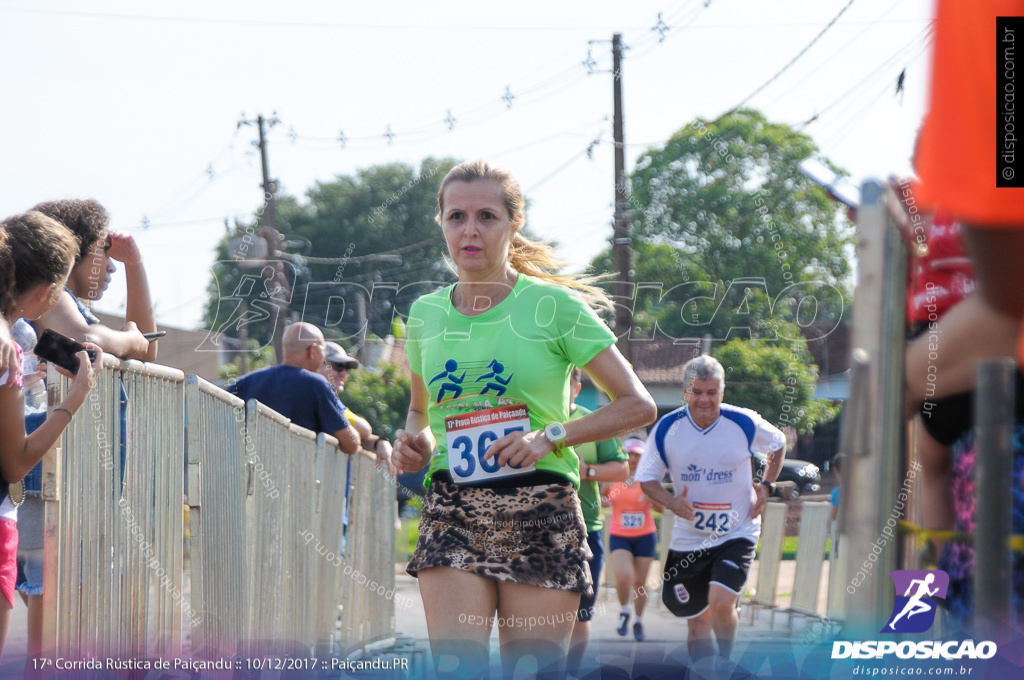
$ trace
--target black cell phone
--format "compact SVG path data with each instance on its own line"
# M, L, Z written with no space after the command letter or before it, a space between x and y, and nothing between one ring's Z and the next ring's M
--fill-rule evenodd
M73 374L77 373L79 366L79 358L75 355L82 350L86 350L91 360L95 359L95 351L86 348L80 343L51 329L45 329L39 338L33 351L37 356L64 368Z
M167 333L167 331L154 331L156 332L143 333L142 335L151 343L161 337L165 336Z

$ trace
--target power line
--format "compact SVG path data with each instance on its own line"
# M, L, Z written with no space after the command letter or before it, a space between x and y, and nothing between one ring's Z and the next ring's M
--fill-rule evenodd
M414 250L426 248L443 240L443 237L438 236L388 251L360 256L332 258L322 257L294 256L300 258L303 262L311 264L336 264L359 263L372 261L383 256L397 256Z
M68 16L92 19L111 19L166 23L172 22L179 23L290 28L365 30L407 30L419 32L428 31L466 31L479 32L484 31L507 32L576 32L600 30L606 31L615 30L615 27L600 27L573 25L553 26L465 25L395 24L373 24L338 22L260 20L231 18L227 19L165 15L151 15L93 12L15 7L0 7L0 11L4 11L57 16Z
M904 54L908 53L916 47L919 47L918 54L910 58L914 59L931 44L933 26L928 26L909 42L888 57L856 83L822 109L818 110L816 114L797 129L802 130L812 123L820 120L822 115L837 105L874 79L886 69L891 68L902 58ZM926 38L923 44L919 42L922 37ZM886 87L891 86L887 82Z
M904 0L899 0L890 5L884 12L875 19L866 23L865 28L859 32L850 40L827 57L817 62L811 70L805 74L805 76L789 88L781 93L772 102L768 104L769 108L783 99L791 92L804 84L809 78L822 69L841 54L882 21L884 17L896 9Z
M447 109L447 116L438 115L432 122L414 123L407 128L391 125L393 138L406 143L432 138L453 131L455 126L449 120L453 115L460 130L487 122L509 110L500 97L495 97L466 113L454 107ZM585 81L586 77L576 65L565 69L545 81L514 92L515 109L522 109L543 101L554 95L560 95ZM310 143L316 147L370 149L393 145L385 133L384 125L379 133L354 136L344 133L343 138L308 135L292 131L284 137L275 137L275 141L288 141L293 144Z
M752 93L739 102L732 110L734 111L742 107L751 99L769 86L784 73L816 44L821 37L828 31L849 8L855 0L850 0L829 23L794 57L774 75Z
M168 222L152 223L144 224L142 223L125 227L126 230L135 229L149 229L172 226L182 226L206 223L209 222L223 222L224 216L217 216L215 217L209 217L178 221Z
M546 75L541 82L516 89L507 86L504 96L489 99L477 105L468 107L447 107L445 115L439 114L430 121L415 123L406 126L399 124L387 124L379 133L354 135L345 132L343 126L336 136L309 135L297 132L293 129L286 135L292 144L364 149L391 146L396 138L403 142L412 142L454 130L457 124L460 129L491 120L498 114L505 112L514 105L518 109L546 99L552 95L563 94L570 88L582 83L586 75L580 69L580 64L576 63L550 75ZM703 9L699 7L696 12L687 16L691 23ZM668 19L673 21L689 8L685 7ZM650 41L661 44L656 37L647 36ZM659 13L659 24L665 24ZM653 29L648 26L644 30L649 32ZM666 25L665 30L672 29Z

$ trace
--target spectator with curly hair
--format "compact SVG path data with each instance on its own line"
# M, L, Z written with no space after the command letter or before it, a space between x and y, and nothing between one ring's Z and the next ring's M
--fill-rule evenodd
M69 199L42 203L33 208L66 226L77 238L78 252L65 292L54 309L43 317L37 325L39 330L50 328L78 340L88 339L103 347L105 351L123 358L155 361L158 344L149 342L141 333L156 331L156 321L141 253L133 237L122 232L109 230L109 213L95 200ZM120 331L103 326L82 301L94 302L102 297L116 268L111 260L121 261L125 268L128 295L125 325Z

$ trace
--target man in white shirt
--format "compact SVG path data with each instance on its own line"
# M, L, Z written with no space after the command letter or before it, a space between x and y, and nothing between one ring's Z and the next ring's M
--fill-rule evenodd
M699 356L684 365L684 406L659 420L647 442L635 477L650 500L663 504L676 515L670 550L666 560L662 598L670 612L688 620L688 646L692 658L714 654L717 639L719 655L729 657L738 621L736 606L752 561L760 531L760 515L780 473L786 445L785 435L755 412L722 403L724 391L724 368L711 356ZM750 457L755 453L766 453L768 460L763 479L754 480ZM674 491L668 491L661 483L668 472Z

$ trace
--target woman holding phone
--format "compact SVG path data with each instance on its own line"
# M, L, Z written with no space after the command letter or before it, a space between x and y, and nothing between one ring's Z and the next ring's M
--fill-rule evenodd
M16 519L17 510L6 493L7 485L21 480L43 457L54 444L84 402L102 366L103 352L95 345L85 345L96 353L92 362L85 351L78 352L79 366L64 400L33 433L26 435L21 356L21 347L17 348L18 358L0 378L0 469L5 493L0 510L0 652L5 641L13 607L18 539ZM36 320L55 306L69 275L77 248L72 234L59 223L37 212L30 212L0 220L0 312L8 321L20 318ZM14 372L14 384L8 384L9 372Z

